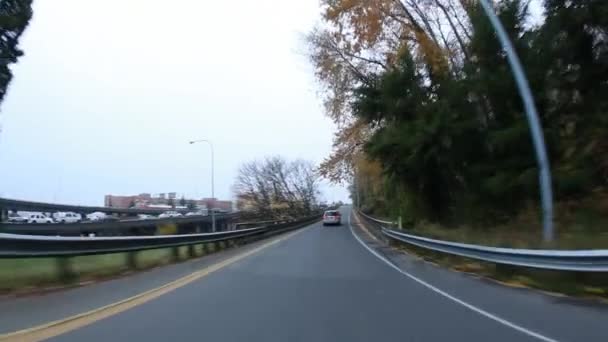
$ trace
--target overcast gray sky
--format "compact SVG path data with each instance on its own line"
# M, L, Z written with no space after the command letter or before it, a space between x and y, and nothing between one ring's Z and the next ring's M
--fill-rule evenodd
M231 186L239 164L244 161L271 155L308 159L318 163L330 152L334 125L323 114L311 68L305 56L301 37L318 21L318 0L238 0L231 1L161 0L36 0L34 4L34 16L19 45L26 53L13 68L14 78L0 112L0 195L5 197L66 203L103 204L103 195L169 192L174 191L196 197L209 196L209 151L206 145L187 145L189 139L204 138L214 141L216 150L216 197L232 198ZM329 200L348 199L343 187L324 186L324 197Z

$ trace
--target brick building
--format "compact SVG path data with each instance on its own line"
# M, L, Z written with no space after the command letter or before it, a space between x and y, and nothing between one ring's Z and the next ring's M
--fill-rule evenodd
M104 206L106 207L119 208L129 208L135 206L136 200L137 200L139 196L120 196L106 195L104 199Z

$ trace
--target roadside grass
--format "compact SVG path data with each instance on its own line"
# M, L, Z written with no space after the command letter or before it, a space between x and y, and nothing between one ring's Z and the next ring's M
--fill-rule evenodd
M0 259L0 294L17 292L22 293L32 292L38 289L58 287L97 280L121 274L150 268L185 260L190 258L189 246L177 247L177 253L175 258L174 248L166 248L127 253L118 253L83 256L78 256L67 258L34 258L12 259ZM217 251L214 244L208 244L206 251L202 244L192 246L195 258L203 255ZM67 276L61 264L65 265L66 259L70 274Z
M550 243L543 243L540 211L537 207L531 206L507 222L499 225L490 226L476 225L464 225L449 227L427 222L418 222L410 225L404 224L403 232L425 237L456 242L509 248L552 249L572 250L577 249L608 249L608 194L601 192L583 200L555 203L555 240ZM392 241L393 246L446 268L481 276L514 287L525 287L574 296L608 299L608 274L589 272L570 272L542 270L522 267L499 265L427 250L406 244Z
M446 228L434 223L421 222L409 229L405 229L406 232L431 238L457 242L476 244L498 247L539 249L537 248L566 249L608 249L608 231L592 231L579 229L575 226L567 226L560 224L556 224L557 237L554 242L546 243L542 241L542 228L540 224L527 224L519 222L513 222L490 228L472 228L468 226L460 226L452 228ZM608 219L604 227L608 228Z
M411 225L404 225L405 231L427 237L451 241L499 247L519 248L570 249L608 249L608 196L602 193L586 199L571 203L567 202L556 203L554 224L555 238L553 242L549 243L542 242L542 228L540 210L534 206L530 206L525 210L505 223L496 225L488 226L480 224L472 225L473 224L447 227L435 223L423 222L418 222Z

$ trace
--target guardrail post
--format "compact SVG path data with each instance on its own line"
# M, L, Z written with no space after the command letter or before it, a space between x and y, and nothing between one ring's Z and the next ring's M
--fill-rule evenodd
M506 277L510 277L514 276L517 272L517 267L512 265L498 264L498 263L494 265L494 268L495 272L501 276Z
M73 271L71 262L72 258L67 256L65 257L57 257L57 266L58 270L59 278L62 282L69 283L75 282L77 278L77 274Z
M175 261L179 261L180 258L179 247L173 247L171 248L172 254L172 260Z
M398 228L401 229L402 229L402 218L400 215L398 218Z
M192 258L196 256L194 245L190 244L192 245L188 245L188 255L191 259Z
M132 270L137 269L137 254L139 253L135 252L137 251L127 252L127 267Z

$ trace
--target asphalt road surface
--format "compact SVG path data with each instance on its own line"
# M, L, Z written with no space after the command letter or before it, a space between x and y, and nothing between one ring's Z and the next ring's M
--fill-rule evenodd
M357 239L349 223L350 209L341 208L344 223L340 226L323 227L320 223L305 228L289 238L162 296L123 312L53 338L51 341L241 341L496 341L608 341L608 311L605 306L574 302L529 290L513 289L433 266L406 256L386 254L353 224Z

